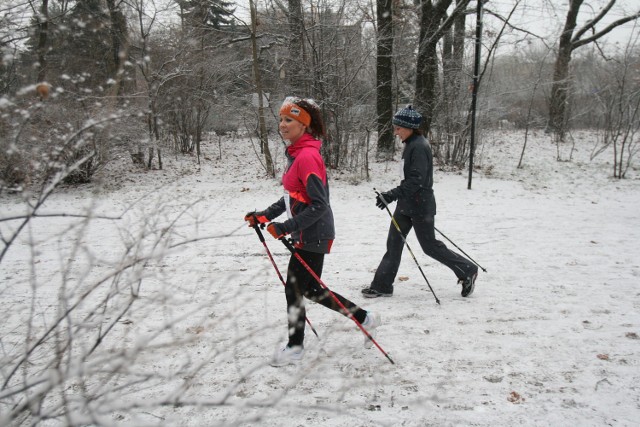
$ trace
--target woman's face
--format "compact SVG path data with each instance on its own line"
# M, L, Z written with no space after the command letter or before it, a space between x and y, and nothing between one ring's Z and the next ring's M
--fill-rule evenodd
M413 132L413 130L408 128L401 127L401 126L394 125L393 127L394 131L394 135L395 135L399 136L402 141L404 141L408 138L410 137Z
M279 130L283 139L292 143L293 143L303 135L306 129L305 125L287 116L281 115L280 116Z

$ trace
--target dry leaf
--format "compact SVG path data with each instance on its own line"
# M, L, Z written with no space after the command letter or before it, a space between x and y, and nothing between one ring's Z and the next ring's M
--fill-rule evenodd
M524 402L525 400L520 394L514 391L512 391L509 396L507 400L512 403L517 404Z

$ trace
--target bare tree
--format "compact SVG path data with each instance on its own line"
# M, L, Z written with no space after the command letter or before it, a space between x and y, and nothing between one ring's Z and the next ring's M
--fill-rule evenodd
M559 141L563 141L567 126L567 106L570 83L570 64L573 52L577 49L588 44L596 42L615 28L631 21L637 20L640 16L640 10L632 15L625 16L612 22L598 31L597 26L611 11L617 0L610 0L593 18L589 20L581 27L577 28L578 16L585 0L570 0L563 30L559 38L558 48L553 75L553 82L549 104L549 119L547 127L547 131L554 133Z
M113 68L111 75L114 81L113 90L115 96L123 97L125 90L125 84L127 81L125 73L125 65L128 59L129 53L129 37L127 23L123 8L123 4L124 0L107 0L107 4L111 23L110 29L111 37L111 47L113 59Z
M603 89L598 92L597 97L601 104L599 130L600 138L591 155L592 159L611 148L613 156L613 177L620 179L624 178L635 157L640 150L640 82L632 77L638 66L638 54L633 55L629 48L622 57L607 62L607 75L605 81L609 83Z
M378 138L377 147L377 155L381 158L388 158L393 154L394 146L394 142L393 133L391 125L393 100L393 92L392 88L393 80L392 66L393 50L393 19L392 0L377 0L376 17L377 15L377 31L376 82L377 93L376 110Z
M153 165L153 160L156 153L158 158L158 168L162 170L162 153L160 145L161 135L159 119L160 112L158 108L159 93L163 85L184 73L179 70L170 72L166 71L169 67L183 52L174 52L164 60L155 55L154 60L160 64L155 67L150 54L151 44L153 40L151 36L161 10L156 8L154 3L149 4L144 0L133 0L130 5L135 14L137 33L137 46L133 46L137 55L136 62L141 75L146 83L145 94L147 102L148 155L146 165L150 169ZM138 144L137 152L131 155L143 163L143 144Z
M301 0L288 0L288 18L289 30L288 51L289 55L287 63L287 68L289 84L291 85L292 95L301 96L310 96L309 89L309 79L307 71L307 57L305 49L305 37L306 39L303 10Z
M438 120L438 129L433 129L434 135L433 142L436 155L446 163L462 167L471 155L471 138L474 101L468 102L469 94L466 84L463 88L462 81L466 77L467 69L464 60L464 32L465 14L461 13L454 19L453 34L450 29L445 31L442 59L443 75L442 91L433 103L438 106L431 119ZM519 0L512 5L510 13L505 18L501 18L502 26L493 36L490 42L482 45L486 45L486 59L482 65L480 61L480 52L476 49L475 58L479 70L474 70L473 74L478 73L475 83L470 84L471 89L479 89L486 73L493 61L496 51L506 27L519 4ZM477 38L476 45L481 41Z
M278 95L295 95L314 98L321 108L327 131L322 148L322 153L328 166L334 168L347 166L359 168L361 156L351 156L351 149L363 154L364 134L375 126L375 91L373 67L375 45L371 26L372 14L347 0L338 1L315 0L310 3L304 3L301 13L304 22L297 24L303 31L302 46L291 52L289 43L292 29L290 21L292 15L283 3L275 2L259 14L259 50L263 91ZM294 52L303 63L305 74L299 79L292 77L289 61ZM272 111L273 117L277 121L277 111Z
M457 97L460 90L464 73L464 60L465 34L466 14L460 13L454 20L452 27L445 31L443 41L442 57L443 79L443 100L446 104L448 99Z
M523 161L526 148L528 140L529 131L531 124L531 119L533 110L533 106L536 98L536 92L541 83L542 79L542 74L546 63L543 58L540 62L538 69L537 77L534 82L531 90L531 94L529 102L527 109L525 121L525 131L524 140L521 153L517 167L519 169L523 167Z
M446 163L451 161L453 153L459 152L458 147L461 141L460 135L464 132L465 121L464 116L464 110L467 106L468 90L462 88L463 80L467 75L467 69L464 62L466 14L462 13L454 21L454 25L444 32L442 52L442 87L438 110L440 114L435 114L431 121L438 121L438 135L432 130L434 137L430 141L434 150L434 155Z
M263 88L259 60L259 55L256 38L257 26L257 12L253 0L250 0L251 16L251 34L252 58L255 88L257 96L258 118L258 125L261 149L264 154L266 173L271 177L275 177L275 171L268 143L268 135L265 121L264 98L265 98Z
M454 25L459 14L463 13L471 0L457 0L454 10L447 16L447 11L454 0L439 0L435 2L430 0L421 2L420 30L415 87L415 108L424 115L423 130L430 131L434 110L437 104L438 59L437 50L438 43L450 27Z
M4 271L22 271L12 278L23 296L3 320L4 325L12 325L11 333L3 329L0 386L0 425L37 425L43 422L55 422L66 425L105 424L112 413L136 417L136 405L130 398L143 389L167 381L173 382L178 397L186 378L197 376L203 365L187 354L192 361L177 368L169 368L160 373L145 372L144 360L152 357L150 350L185 351L197 335L184 322L204 307L186 310L179 298L175 299L165 290L174 288L155 273L166 254L192 242L189 238L180 238L176 229L184 216L192 223L199 200L188 201L176 212L175 199L148 194L113 216L96 215L94 202L84 209L42 213L43 205L53 194L70 168L64 171L32 201L25 200L23 214L0 216L3 248L0 252L0 264ZM91 240L92 230L97 228L122 237L122 241L107 252L96 248ZM167 393L154 402L148 401L143 406L157 409L165 405L181 405ZM59 232L41 240L31 234L42 235L52 223L65 221ZM41 270L38 265L43 259L55 259L59 256L59 267L53 271ZM5 256L11 250L24 251L18 262L32 267L17 266ZM157 320L136 331L129 326L140 327L153 316ZM207 364L220 351L208 351ZM2 283L2 295L7 297L8 283ZM178 326L185 332L173 334ZM224 398L212 404L224 404Z
M46 52L48 44L49 15L48 10L48 0L42 0L42 1L38 10L36 10L34 3L30 2L32 6L37 23L38 41L37 47L38 61L38 70L37 81L43 84L46 80L47 63Z
M308 13L307 32L310 72L312 78L311 95L319 100L327 128L327 133L323 146L323 154L329 166L337 168L346 165L350 150L361 152L364 144L362 135L375 124L372 111L373 84L368 80L365 71L371 62L372 49L363 41L361 19L357 12L349 13L347 9L349 2L344 0L340 3L329 7L331 3L322 0ZM347 162L356 168L358 162Z

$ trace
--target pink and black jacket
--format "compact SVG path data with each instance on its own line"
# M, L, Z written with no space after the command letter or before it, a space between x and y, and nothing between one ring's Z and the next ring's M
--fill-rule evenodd
M325 164L320 153L321 141L313 138L310 134L306 133L287 148L288 167L282 178L282 182L285 192L285 196L261 213L268 219L272 220L286 211L289 218L282 224L286 232L291 234L297 248L313 252L329 253L335 234L334 220L329 200L329 189Z

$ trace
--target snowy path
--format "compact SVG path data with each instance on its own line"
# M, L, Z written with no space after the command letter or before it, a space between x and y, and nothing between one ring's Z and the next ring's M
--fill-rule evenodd
M162 325L166 330L136 358L129 370L162 375L142 387L133 384L101 410L115 422L197 426L226 425L241 420L251 426L438 425L636 425L640 410L640 288L640 193L637 178L618 182L607 178L607 165L553 162L554 147L534 139L527 150L537 153L536 163L520 171L511 166L519 147L488 146L484 160L499 163L491 177L476 174L471 191L464 175L436 172L437 227L489 271L481 272L472 298L461 298L454 274L425 256L412 233L408 241L442 304L438 306L409 254L405 252L399 275L408 280L397 282L393 298L363 299L359 290L370 282L383 251L390 218L374 206L373 187L386 191L395 181L395 169L374 163L372 181L353 186L344 179L332 180L332 199L338 237L326 261L323 280L334 290L383 316L377 340L396 362L393 366L375 349L362 349L363 336L350 321L311 303L307 315L320 334L319 340L307 329L305 361L298 367L270 368L267 359L286 336L284 290L253 230L241 226L244 212L275 202L281 191L276 182L256 180L257 161L249 154L232 156L224 166L206 164L200 174L189 174L163 189L162 202L145 203L119 221L94 223L81 233L91 271L83 271L81 262L69 269L70 278L87 281L110 270L129 234L159 211L176 215L184 205L203 198L180 222L181 238L232 235L204 240L178 247L139 273L145 278L136 308L114 331L115 336L106 346L112 353L133 348ZM2 340L8 354L20 348L21 328L30 305L28 247L24 239L3 263L0 302L13 307L2 327ZM59 238L71 220L53 220L34 226L33 234L43 241L36 266L38 281L54 283L74 242ZM102 194L96 211L117 213L154 186L153 174L146 175L151 181L138 188ZM34 299L44 318L55 313L58 289L42 286ZM87 202L85 198L66 193L55 196L47 207L53 211ZM284 275L288 258L284 246L267 236L267 242ZM201 406L155 406L168 393ZM18 211L19 205L5 204L7 211Z

